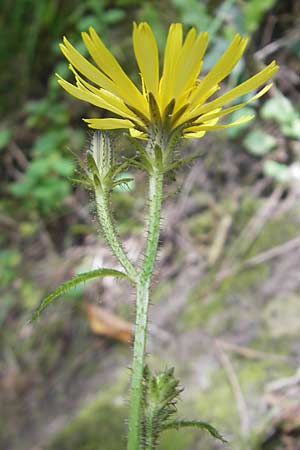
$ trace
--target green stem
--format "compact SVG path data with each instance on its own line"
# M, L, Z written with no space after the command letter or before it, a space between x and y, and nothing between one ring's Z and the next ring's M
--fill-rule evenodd
M136 280L138 275L136 270L126 254L118 237L111 217L110 208L110 204L109 193L105 190L100 189L96 189L95 191L97 210L99 221L106 239L116 257L126 272L132 280Z
M127 450L141 450L140 443L141 414L142 412L142 388L146 341L149 303L149 292L152 275L157 253L160 228L160 220L163 186L163 175L156 169L149 179L149 208L148 233L143 264L138 279L136 291L136 318L134 348L132 371L131 393L129 417L128 442Z

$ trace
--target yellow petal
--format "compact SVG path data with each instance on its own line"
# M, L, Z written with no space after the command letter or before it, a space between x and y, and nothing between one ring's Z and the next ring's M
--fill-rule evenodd
M96 84L104 88L109 90L114 93L117 94L114 83L108 77L95 67L74 48L66 38L64 38L64 44L60 44L60 48L62 52L66 58L79 72L85 76L90 80Z
M99 89L89 83L82 78L71 65L70 69L74 74L76 78L78 88L84 92L91 93L91 92L108 104L111 108L110 110L121 116L134 120L138 122L142 125L143 124L139 118L124 104L123 100L116 96L110 92L104 89Z
M188 139L197 138L202 138L206 133L206 131L203 131L199 132L194 132L188 133L184 133L183 137Z
M123 115L122 111L110 104L105 101L101 97L94 94L94 93L83 90L62 79L62 78L58 76L59 78L58 82L68 93L77 98L101 108L108 110L120 115Z
M133 45L136 58L138 65L145 83L146 88L148 92L152 92L156 98L158 93L159 71L159 60L157 44L155 38L151 29L147 23L142 23L138 25L134 22L133 37Z
M89 30L90 34L86 33L82 33L83 40L91 56L99 67L115 84L115 88L118 92L127 102L144 111L147 110L146 106L147 106L143 96L124 71L110 51L106 47L94 29L91 26Z
M204 113L209 111L215 108L231 101L238 97L242 96L255 89L273 76L277 72L279 68L274 61L264 69L258 73L236 87L214 100L204 105L198 105L200 106L193 111L196 113Z
M95 129L116 129L131 128L133 127L133 123L128 120L123 119L111 118L97 119L99 118L92 118L90 119L82 119L86 122L87 122L89 127Z
M224 53L219 60L209 72L201 81L191 97L191 104L195 105L205 101L208 97L206 93L215 85L216 85L225 78L226 78L235 66L243 54L247 44L248 40L247 38L243 38L237 34L230 45Z
M233 122L227 124L219 125L204 124L190 127L184 131L188 133L193 132L206 131L211 130L224 129L243 124L253 119L255 115L246 115Z
M218 117L224 116L231 113L244 107L250 103L256 100L262 96L267 92L268 92L271 87L273 83L270 83L262 89L255 95L246 101L225 109L218 108L214 111L202 115L193 123L196 125Z
M175 23L170 26L166 43L164 55L163 75L160 81L160 95L163 107L165 107L173 97L173 88L175 76L174 71L175 66L177 61L179 57L182 46L182 24L179 23Z
M135 129L136 128L130 128L129 131L131 136L136 138L143 139L143 140L147 139L147 135L144 133L140 131Z
M208 33L200 33L196 40L192 40L189 34L193 29L188 33L179 58L176 67L175 75L174 92L174 98L178 97L184 90L193 88L197 77L199 75L202 63L202 59L206 49L208 41Z
M193 105L192 108L190 104L189 103L189 108L181 115L176 119L176 122L174 122L174 126L177 126L182 124L186 122L189 122L195 119L199 116L198 110L202 105L199 106L195 108ZM215 85L207 92L207 96L211 96L221 88L217 85ZM215 109L212 110L215 111Z

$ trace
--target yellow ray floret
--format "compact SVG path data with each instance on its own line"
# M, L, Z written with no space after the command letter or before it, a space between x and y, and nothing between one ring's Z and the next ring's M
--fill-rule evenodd
M137 62L147 90L157 96L159 79L159 61L158 50L155 38L151 29L148 24L144 23L138 26L135 22L134 24L133 33L133 46Z
M88 32L82 33L82 39L95 65L79 53L65 37L60 47L75 76L75 86L58 76L58 83L72 96L113 113L116 117L102 119L98 118L85 119L89 127L97 129L110 129L121 128L128 129L133 136L145 138L155 130L168 137L176 130L180 130L182 138L202 137L206 131L220 129L238 125L252 119L252 116L243 116L238 120L224 125L218 123L220 118L233 112L258 99L270 89L271 83L261 89L249 99L230 106L229 103L259 88L277 72L278 67L274 61L258 73L234 88L213 99L209 100L220 89L222 81L229 75L244 53L248 40L237 34L223 54L209 72L199 81L199 76L208 42L208 36L206 32L197 33L195 28L191 28L184 39L182 24L176 23L170 26L165 47L161 75L159 67L159 54L156 40L148 23L133 23L133 47L140 74L141 86L137 87L127 75L116 59L104 44L94 29L90 27Z

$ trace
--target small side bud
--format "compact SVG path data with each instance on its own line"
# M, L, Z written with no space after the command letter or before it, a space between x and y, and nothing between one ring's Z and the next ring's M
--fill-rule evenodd
M94 132L87 155L87 159L88 167L91 177L98 180L97 185L101 184L102 186L105 184L110 184L111 177L107 177L108 173L113 173L112 169L115 163L114 160L114 154L112 145L111 138L108 132L100 130Z

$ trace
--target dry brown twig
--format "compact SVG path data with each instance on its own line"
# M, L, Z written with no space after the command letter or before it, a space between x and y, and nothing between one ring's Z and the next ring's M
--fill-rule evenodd
M249 435L250 427L250 421L247 406L237 375L231 362L226 352L220 342L216 341L215 344L216 353L224 369L232 389L235 398L237 411L239 416L240 422L241 434L245 437Z

